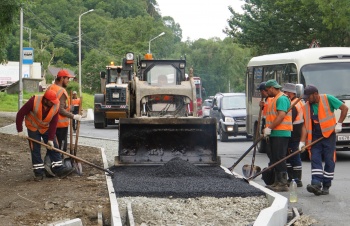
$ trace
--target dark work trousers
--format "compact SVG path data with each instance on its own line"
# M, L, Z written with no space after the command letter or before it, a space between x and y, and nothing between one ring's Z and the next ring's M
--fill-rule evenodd
M280 160L286 156L288 147L289 137L269 137L269 140L271 152L271 156L270 163L273 164ZM284 161L279 164L275 166L275 169L276 173L280 173L285 172L287 171L286 162L287 161Z
M41 156L41 145L35 142L31 141L29 141L29 145L31 150L31 154L33 169L35 175L42 175L44 172L44 163ZM38 131L34 132L28 129L28 136L31 138L41 142L42 138L45 144L48 142L48 132L42 134ZM49 150L47 149L46 155L50 156L51 161L56 163L57 168L58 167L62 166L62 159L60 153L57 152L53 150ZM56 141L54 139L54 147L57 148L58 146Z
M316 185L321 185L330 187L334 176L335 164L336 137L335 132L328 137L322 140L311 146L311 159L312 179L311 184ZM312 141L316 140L322 136L320 135L312 135ZM322 162L322 155L324 159L324 167L323 169Z
M67 139L68 131L68 127L65 127L61 128L57 128L56 133L56 135L58 143L58 148L61 150L66 152L67 150Z
M293 168L294 171L302 170L302 164L301 160L300 153L291 157L286 160L287 166ZM291 154L298 150L299 148L299 141L292 141L294 142L289 142L288 147L288 151L287 155Z
M78 114L79 112L79 106L74 106L73 109L73 114ZM72 119L73 123L72 126L73 124L73 130L76 131L77 127L76 129L76 124L77 124L76 120Z

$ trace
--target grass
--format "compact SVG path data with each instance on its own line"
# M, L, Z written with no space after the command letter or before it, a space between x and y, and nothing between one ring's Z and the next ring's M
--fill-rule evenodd
M18 98L19 98L18 94L8 94L4 92L0 92L0 111L7 112L17 112L18 110ZM83 105L83 109L93 108L94 104L94 95L84 93L82 94L83 98L83 102L82 100ZM23 96L23 102L21 103L25 104L28 99L34 95L38 94L42 95L43 93L38 92L36 93L24 93Z

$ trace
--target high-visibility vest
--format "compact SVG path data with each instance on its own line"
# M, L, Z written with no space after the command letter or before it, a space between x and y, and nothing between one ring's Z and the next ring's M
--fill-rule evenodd
M262 116L265 117L266 117L268 106L272 101L273 99L273 97L267 97L265 100L264 107L262 112Z
M268 109L266 115L266 127L269 127L277 117L278 114L276 106L277 104L277 100L283 95L285 95L281 92L273 98L271 102L268 106ZM286 115L281 123L274 128L272 129L275 130L279 130L292 131L292 114L290 110Z
M34 102L32 111L30 111L30 113L25 116L25 124L28 129L34 132L38 130L42 134L43 134L48 130L49 126L50 123L55 114L57 114L57 113L59 109L59 105L53 105L50 109L45 119L42 119L42 114L43 114L42 110L43 104L42 105L43 96L35 96L34 98Z
M329 105L328 99L326 94L320 94L320 99L318 107L318 118L320 125L321 130L324 137L327 138L334 132L336 123L336 118ZM303 109L305 124L307 135L306 145L311 143L312 141L312 128L311 107L308 101L306 103L303 108Z
M53 84L49 86L48 89L51 90L55 91L57 93L57 97L60 101L61 96L64 95L66 96L65 110L66 109L69 113L70 109L70 101L68 97L68 94L64 88L55 84ZM64 128L69 126L70 120L69 118L60 114L59 113L58 120L57 128Z
M303 105L302 101L301 101L297 98L296 98L290 102L292 103L290 104L294 104L297 100L298 102L295 106L298 114L297 115L294 121L293 120L293 124L299 124L304 122L303 115Z
M77 99L72 99L72 105L75 106L79 106L80 104L80 98L75 98Z

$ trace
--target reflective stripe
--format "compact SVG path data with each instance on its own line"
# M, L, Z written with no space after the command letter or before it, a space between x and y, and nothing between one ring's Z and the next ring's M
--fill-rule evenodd
M45 133L48 129L51 121L55 114L57 114L59 106L58 105L54 105L52 106L44 120L42 119L43 112L42 114L43 103L42 105L43 96L35 96L34 99L33 109L30 113L25 116L25 124L28 129L32 131L36 131L38 130L41 134Z
M44 169L44 164L42 163L40 164L33 164L33 170L40 169Z
M64 95L66 96L65 110L69 112L70 110L70 100L68 94L64 88L55 84L53 84L49 86L48 89L56 91L57 95L57 98L60 100L63 94ZM69 126L70 120L69 118L60 114L59 113L58 119L57 128L64 128Z
M300 124L304 122L303 115L303 111L302 109L303 105L301 101L299 101L295 106L298 114L297 115L294 121L293 122L294 126L296 124ZM298 98L296 98L290 103L293 104L297 101L298 101Z
M52 162L52 168L58 167L62 166L62 161L55 161L57 162Z

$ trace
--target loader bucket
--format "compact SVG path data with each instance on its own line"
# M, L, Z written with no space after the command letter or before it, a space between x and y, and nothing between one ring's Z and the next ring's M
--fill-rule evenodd
M162 165L174 158L178 157L193 164L200 165L220 165L220 161L217 152L217 143L216 120L212 118L197 118L193 117L175 118L148 118L124 118L119 120L119 147L116 165Z

